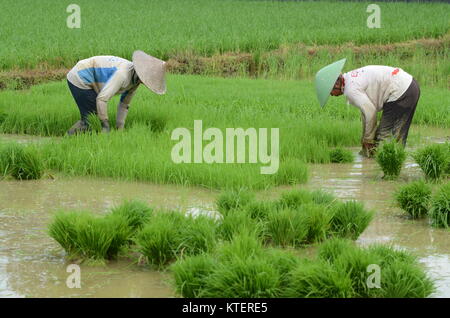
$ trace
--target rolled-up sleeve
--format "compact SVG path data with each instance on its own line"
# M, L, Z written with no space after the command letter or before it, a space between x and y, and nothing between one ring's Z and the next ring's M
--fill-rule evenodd
M118 92L123 86L125 78L120 72L116 72L110 79L99 93L96 100L97 108L97 113L100 120L108 120L107 107L107 103L112 97L118 93Z

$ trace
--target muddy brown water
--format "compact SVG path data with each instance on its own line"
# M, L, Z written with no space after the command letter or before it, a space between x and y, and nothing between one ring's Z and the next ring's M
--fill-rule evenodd
M188 211L194 209L213 210L214 201L219 192L205 189L86 178L70 178L57 176L54 180L47 179L23 182L0 180L0 297L178 297L174 292L170 273L156 271L129 260L110 261L106 266L93 266L81 265L81 288L68 288L65 281L71 273L66 272L69 263L65 260L63 251L45 232L54 212L63 209L89 210L100 214L128 199L140 199L153 206ZM426 220L414 221L407 218L395 205L392 195L400 184L421 178L420 169L410 159L406 164L398 181L394 182L381 180L382 173L374 160L361 158L355 149L356 160L352 164L310 165L310 182L299 187L325 190L344 200L354 199L363 201L367 207L376 211L375 218L358 240L359 245L378 243L389 244L415 253L431 277L436 280L437 290L432 297L450 297L450 230L432 228ZM274 198L290 187L282 187L257 193L259 197ZM431 141L441 142L444 138L435 138ZM15 140L24 140L16 136Z

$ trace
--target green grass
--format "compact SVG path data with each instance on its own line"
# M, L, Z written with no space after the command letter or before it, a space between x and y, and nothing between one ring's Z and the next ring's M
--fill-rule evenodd
M420 180L403 186L396 192L395 197L396 201L400 208L406 212L413 218L419 218L425 216L428 212L431 195L432 192L430 186Z
M394 140L393 140L383 142L378 148L375 155L375 159L380 166L384 174L383 178L388 179L396 179L399 175L406 157L406 153L404 149L403 145Z
M112 208L111 210L111 214L123 216L127 221L128 226L135 232L141 229L146 222L148 221L152 214L153 210L144 202L137 200L130 200Z
M437 191L433 196L431 200L431 209L429 213L433 226L439 227L450 228L450 182L448 182L440 187Z
M413 156L415 160L419 165L423 172L426 178L430 180L435 180L440 179L443 174L446 173L450 160L450 148L448 144L432 144L424 147L415 152Z
M30 6L29 2L6 0L0 16L0 20L5 21L0 35L4 40L0 52L2 58L0 68L23 67L33 67L42 62L52 66L69 66L82 57L111 54L130 58L133 49L143 49L162 59L187 51L205 55L228 51L249 52L265 52L289 43L324 44L337 44L345 42L362 43L386 43L424 37L436 37L448 32L448 7L444 4L379 3L382 13L382 29L369 29L365 23L369 14L365 12L369 3L311 2L229 1L214 1L174 0L166 2L156 1L127 1L117 4L102 0L95 4L85 0L77 1L81 9L81 29L70 29L66 27L66 20L69 15L65 10L70 2L55 3L48 0ZM123 19L111 21L110 16L121 15ZM339 16L341 23L334 23ZM405 20L407 15L412 19ZM324 14L325 6L328 14Z

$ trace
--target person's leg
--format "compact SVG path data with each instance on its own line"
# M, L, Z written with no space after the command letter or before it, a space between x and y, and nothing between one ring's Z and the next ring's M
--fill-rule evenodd
M403 145L406 145L406 141L410 125L415 112L418 100L420 96L420 90L416 81L413 79L412 83L404 94L396 101L385 103L383 107L383 112L379 127L377 128L376 141L378 143L383 140L388 138L395 137L398 141L402 141Z
M67 80L69 88L76 103L78 107L80 112L81 120L77 122L71 127L67 133L70 135L75 134L73 133L83 132L89 129L89 124L88 126L87 118L90 113L96 114L96 99L97 95L95 91L93 90L80 89L68 81Z

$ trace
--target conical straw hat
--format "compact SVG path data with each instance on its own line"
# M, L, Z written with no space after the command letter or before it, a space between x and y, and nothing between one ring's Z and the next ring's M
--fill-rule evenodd
M316 74L315 83L316 91L319 102L322 107L326 104L334 85L342 70L346 61L345 58L338 61L328 65L319 70Z
M165 68L166 62L151 56L142 51L138 50L133 53L132 59L136 73L145 86L157 94L164 95L166 91L165 72Z

